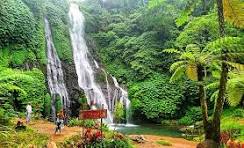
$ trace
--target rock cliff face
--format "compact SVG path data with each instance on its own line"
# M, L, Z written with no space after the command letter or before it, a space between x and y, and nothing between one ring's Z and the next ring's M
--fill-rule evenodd
M84 96L84 94L83 90L79 87L78 82L78 78L76 73L75 66L73 62L71 63L67 63L69 62L62 61L62 65L64 74L64 79L67 89L69 97L71 101L71 116L78 116L81 105L79 100Z

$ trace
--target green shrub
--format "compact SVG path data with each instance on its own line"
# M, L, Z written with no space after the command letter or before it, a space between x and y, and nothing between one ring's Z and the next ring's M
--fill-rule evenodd
M132 84L129 88L129 95L132 101L132 109L135 117L138 116L144 116L148 119L152 119L156 120L160 118L161 119L172 119L176 118L179 114L179 112L181 109L181 105L183 101L182 90L183 89L179 86L181 85L169 83L169 77L166 75L161 75L163 74L159 75L155 75L151 78L143 82L136 83Z
M49 137L43 134L38 133L31 129L27 128L27 130L23 130L16 132L13 128L9 127L1 127L0 125L0 145L3 147L31 147L31 145L35 147L45 147L47 144Z
M194 122L192 118L187 116L185 116L181 118L178 122L178 124L183 125L192 125Z
M159 140L161 141L156 141L156 143L164 146L171 146L173 145L169 142L164 140Z
M97 123L93 120L81 120L77 118L69 120L68 125L68 126L73 127L74 126L78 126L82 127L91 128L95 126L96 124Z
M244 118L244 109L238 108L237 110L236 108L233 112L232 116L235 117Z
M196 122L201 120L202 118L201 108L199 107L190 107L192 108L188 109L185 115L185 116L180 119L179 119L178 123L181 125L190 125L195 123Z
M44 75L40 70L36 69L25 71L15 69L5 68L1 68L0 66L0 95L8 99L3 100L2 104L3 104L4 109L9 111L13 109L15 110L13 111L23 112L25 111L25 107L28 102L31 102L32 107L34 112L38 112L40 113L43 111L44 107L44 100L46 96L47 90L45 84L45 79Z
M1 108L0 109L0 125L5 125L5 126L10 124L10 117L6 114L6 110L5 110Z

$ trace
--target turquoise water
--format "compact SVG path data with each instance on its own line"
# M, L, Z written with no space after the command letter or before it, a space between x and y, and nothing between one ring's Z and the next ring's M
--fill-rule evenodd
M182 134L178 129L177 127L169 127L160 125L144 124L143 125L139 125L135 126L131 125L125 126L127 125L117 125L116 128L117 131L127 135L151 135L166 136L177 137L181 137L181 133Z

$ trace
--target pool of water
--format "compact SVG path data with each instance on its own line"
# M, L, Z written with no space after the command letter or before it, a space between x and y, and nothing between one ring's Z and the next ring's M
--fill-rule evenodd
M120 132L127 135L151 135L166 136L177 137L181 137L181 133L182 134L178 129L177 127L171 127L159 125L151 124L134 125L132 124L118 124L116 125L110 125L111 130L112 129L116 129L116 131Z

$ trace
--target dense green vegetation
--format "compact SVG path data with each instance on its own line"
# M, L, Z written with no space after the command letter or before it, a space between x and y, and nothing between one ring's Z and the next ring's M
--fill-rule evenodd
M243 140L244 129L239 120L244 117L243 113L244 95L244 82L243 67L244 39L243 22L240 17L242 4L236 0L231 3L236 7L235 11L223 0L223 6L224 16L228 22L221 22L220 5L213 0L148 0L108 0L104 1L98 0L89 0L82 2L77 2L86 19L86 39L91 53L104 69L117 78L119 82L127 87L131 103L133 119L137 121L143 121L153 123L161 123L177 120L177 125L191 125L203 120L205 134L212 130L206 128L213 126L215 121L220 121L220 116L224 107L221 129L222 132L231 132L236 139ZM47 62L44 23L45 17L49 20L55 46L58 54L63 63L72 63L72 53L69 32L68 10L70 5L67 0L0 0L0 7L0 129L0 135L6 132L1 126L8 126L6 139L0 139L0 144L16 133L9 124L12 117L24 117L26 103L31 103L34 110L34 117L49 117L51 100L46 83L45 68ZM42 141L36 141L32 139L30 143L43 146L47 138L29 129L25 132L17 134L18 142L32 134L36 134ZM110 137L108 141L91 143L90 145L106 145L110 147L129 147L128 141L117 141ZM73 119L69 121L70 126L81 126L92 127L95 123L91 121L82 121ZM115 119L119 122L125 117L122 104L116 104ZM15 143L16 139L10 138L10 142ZM209 135L217 139L219 135ZM56 108L61 109L59 101ZM24 139L22 145L27 144ZM98 78L101 82L104 78ZM165 141L159 141L162 145Z
M177 48L181 51L196 47L190 47L194 44L198 46L199 50L203 50L209 44L211 44L220 37L216 12L209 2L208 13L202 13L202 3L200 2L193 6L180 1L170 3L169 1L153 1L149 2L148 6L144 6L138 1L137 5L132 8L125 4L123 7L118 7L122 4L116 1L108 7L104 8L94 1L90 2L86 2L85 6L80 7L85 11L87 23L86 33L96 41L97 48L95 52L101 60L104 65L109 72L119 78L119 81L127 85L135 117L149 119L152 121L158 121L158 119L173 119L181 117L190 107L199 106L198 90L197 85L190 81L184 82L177 82L177 86L169 82L170 76L170 66L178 57L174 54L169 54L163 50L169 48ZM179 19L182 19L181 9L185 9L189 5L192 7L193 11L188 14L190 18L182 25L178 27ZM226 32L228 36L243 36L243 32L227 23ZM212 92L210 90L208 97L209 101ZM211 77L207 82L214 81ZM180 110L183 114L177 114ZM200 117L195 120L200 120Z

